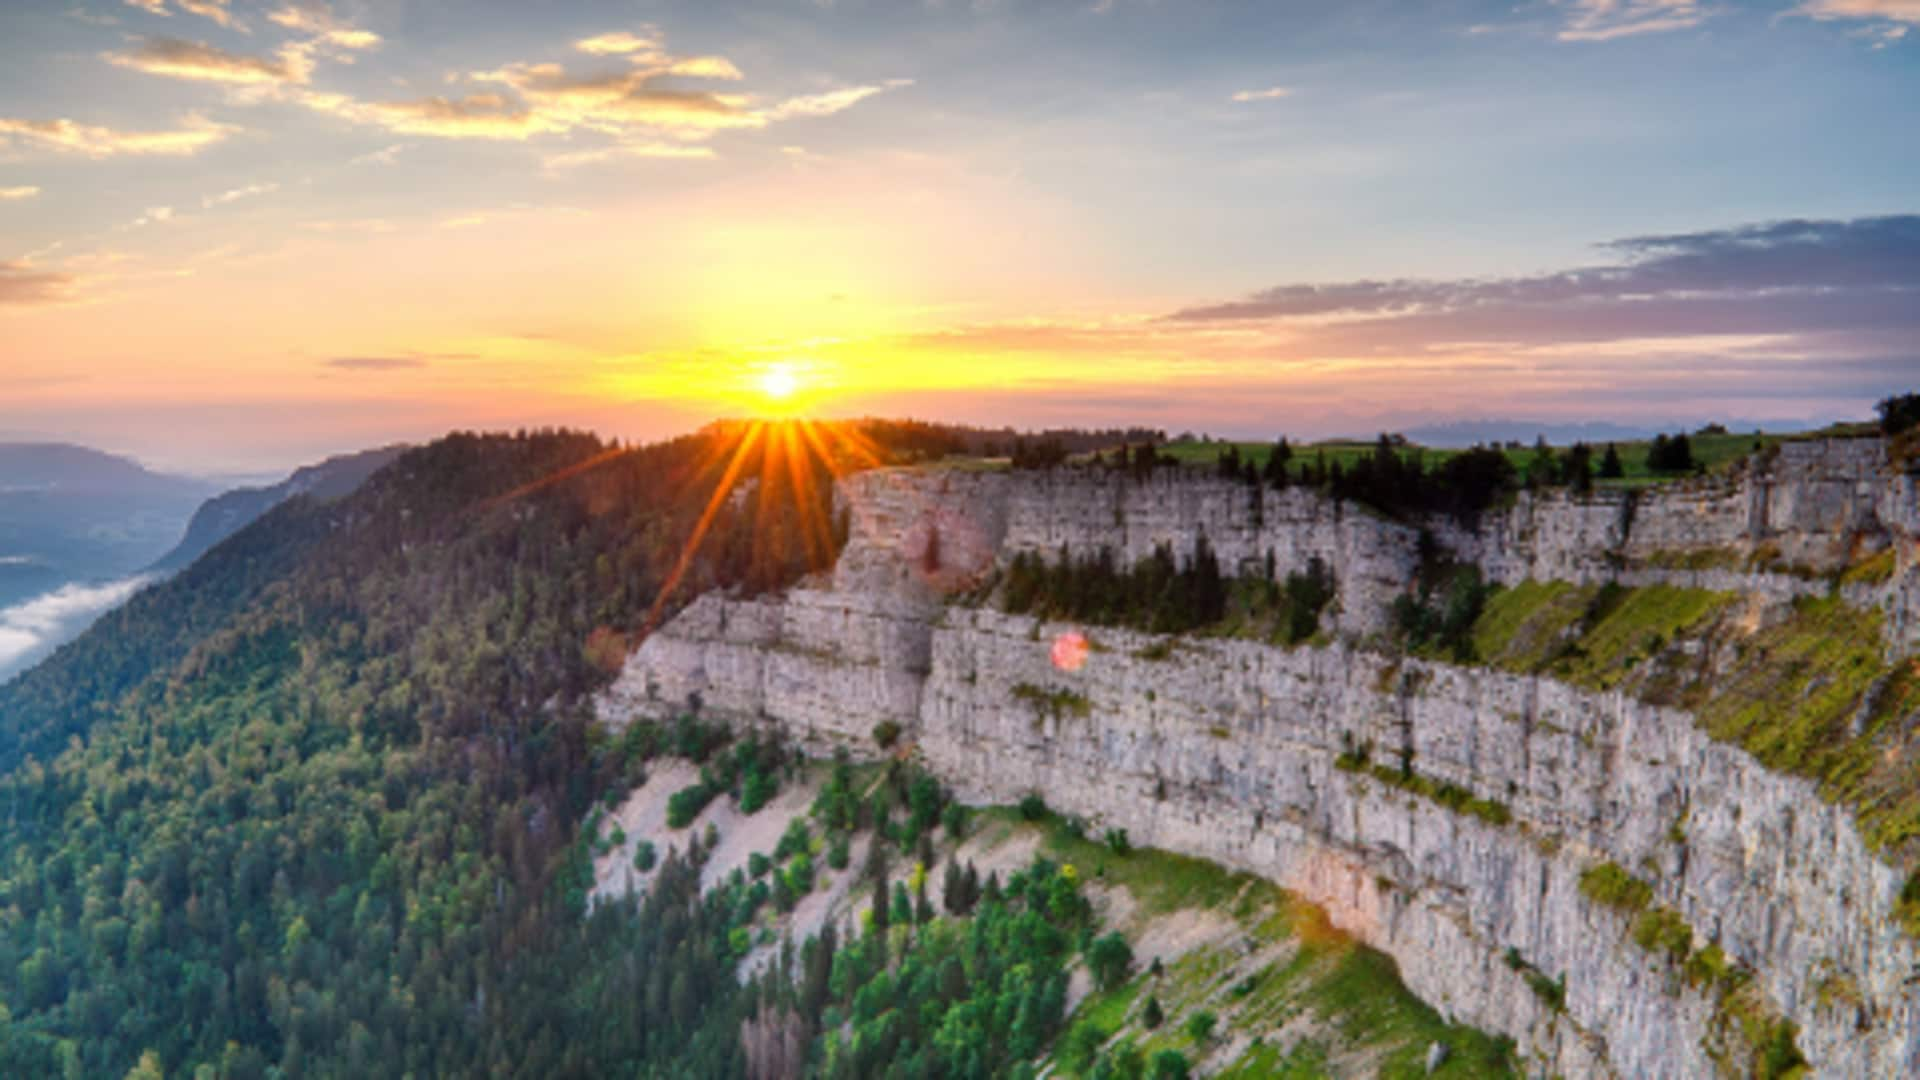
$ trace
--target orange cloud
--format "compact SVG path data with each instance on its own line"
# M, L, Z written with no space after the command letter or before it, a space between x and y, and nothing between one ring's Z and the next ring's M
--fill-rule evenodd
M101 126L83 125L68 119L41 121L0 117L0 146L17 140L65 152L81 153L95 158L122 155L189 156L223 140L238 128L211 121L197 115L188 115L180 129L169 131L125 132Z
M206 18L224 27L245 30L229 9L230 0L174 0L174 5L182 11ZM166 7L166 0L126 0L128 6L136 7L152 15L167 16L173 13Z
M1686 29L1699 25L1715 12L1694 0L1573 0L1568 23L1556 36L1562 41L1605 41L1624 37Z
M1816 19L1883 19L1891 21L1920 24L1920 0L1810 0L1794 12Z
M593 55L614 55L653 50L659 47L653 38L644 38L622 31L603 34L579 40L573 44L577 51Z
M881 84L858 86L787 99L762 114L766 119L775 120L797 117L823 117L843 111L868 98L888 90L912 85L911 79L893 79Z
M151 38L131 53L106 53L103 58L115 65L153 75L190 80L240 84L307 83L311 73L311 60L301 49L290 46L276 59L235 54L205 43L167 37Z
M0 261L0 306L28 306L69 302L73 297L73 288L78 280L73 275L35 269L26 261Z
M325 114L402 133L441 137L523 141L539 136L583 132L612 137L612 145L548 155L543 164L552 170L626 157L691 159L713 157L712 152L675 145L702 141L725 129L760 129L784 119L833 115L877 94L911 83L902 79L799 96L761 107L752 95L670 85L672 79L740 81L745 76L724 56L675 57L659 51L655 40L617 32L575 42L576 49L598 56L623 55L630 65L626 70L581 74L554 62L518 62L466 75L467 80L503 88L464 96L370 102L331 92L298 92L291 99Z

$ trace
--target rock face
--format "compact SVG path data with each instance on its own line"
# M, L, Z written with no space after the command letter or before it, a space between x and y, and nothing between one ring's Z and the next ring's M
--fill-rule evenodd
M608 723L680 710L689 701L743 724L771 724L807 744L872 752L875 725L896 723L929 767L972 800L1007 802L1037 790L1054 806L1151 844L1258 872L1327 907L1337 924L1395 956L1411 988L1456 1017L1516 1036L1536 1070L1573 1076L1709 1076L1734 1024L1667 959L1634 943L1627 917L1583 895L1581 872L1610 861L1652 884L1656 900L1754 974L1765 1002L1800 1027L1798 1044L1821 1076L1920 1075L1920 999L1909 986L1920 955L1892 918L1901 878L1867 849L1846 811L1701 732L1688 714L1534 678L1387 657L1364 648L1417 566L1420 531L1298 491L1256 492L1232 483L1162 476L1141 484L1098 474L878 473L856 477L842 490L857 524L830 583L751 603L706 595L641 646L601 707ZM1749 561L1823 571L1889 546L1897 551L1890 579L1850 586L1849 599L1886 607L1896 649L1912 641L1913 480L1883 470L1877 440L1789 444L1770 462L1725 479L1628 498L1526 498L1469 529L1433 524L1434 539L1496 580L1633 578L1737 588L1777 600L1828 587L1803 571L1746 570ZM1167 542L1183 553L1203 533L1227 567L1273 561L1281 573L1320 556L1339 578L1338 644L1288 650L1232 639L1174 639L1092 628L1090 656L1078 671L1056 668L1049 645L1070 628L942 602L1017 551L1117 552L1128 562ZM1396 773L1456 786L1503 813L1467 813L1390 781ZM1704 569L1667 565L1668 552L1728 552ZM1339 755L1365 746L1393 770L1374 776ZM1529 983L1565 977L1564 1011Z

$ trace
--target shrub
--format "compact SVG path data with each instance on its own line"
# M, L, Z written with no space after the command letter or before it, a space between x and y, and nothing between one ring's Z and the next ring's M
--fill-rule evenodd
M774 860L785 860L796 854L809 851L811 838L804 819L795 817L789 824L776 846Z
M1104 840L1109 849L1116 855L1124 856L1130 853L1131 849L1130 839L1127 829L1108 829L1105 834Z
M1102 991L1111 990L1125 982L1131 970L1133 962L1133 953L1125 938L1117 932L1110 932L1094 940L1087 951L1088 965L1096 983Z
M1555 1012L1565 1012L1565 977L1564 973L1558 980L1549 979L1544 973L1531 969L1525 974L1529 986L1539 999Z
M879 748L883 750L891 749L898 741L902 732L901 724L891 720L884 720L874 725L871 734L873 739Z
M1019 813L1024 820L1030 822L1038 822L1047 816L1048 809L1043 797L1035 791L1023 797L1019 804Z
M1898 435L1920 425L1920 394L1910 393L1882 399L1876 406L1883 434L1890 436Z
M1653 896L1651 887L1612 862L1603 862L1589 868L1581 874L1580 889L1589 900L1623 911L1640 912L1649 906Z
M676 792L669 799L667 811L668 828L679 829L689 826L719 793L702 781Z
M1063 1041L1060 1057L1063 1064L1075 1074L1083 1074L1091 1067L1101 1048L1111 1034L1093 1022L1084 1022L1071 1029Z
M1142 1016L1142 1023L1149 1030L1157 1030L1164 1022L1164 1011L1156 995L1150 995L1144 1009Z
M1153 1058L1151 1076L1152 1080L1186 1080L1190 1075L1190 1065L1186 1057L1178 1051L1169 1049L1158 1052Z
M942 813L942 825L949 839L957 842L963 839L966 831L969 816L967 807L957 802L949 802Z
M1203 1009L1191 1014L1184 1026L1184 1031L1194 1042L1204 1044L1211 1039L1217 1025L1217 1017L1212 1011Z
M785 877L789 888L796 897L807 895L813 890L815 873L811 857L804 852L793 857L786 871Z
M1723 951L1717 944L1711 944L1688 957L1684 968L1688 983L1693 986L1717 986L1727 981L1734 969Z
M642 840L637 845L633 859L633 865L635 869L643 873L652 871L657 861L657 854L654 842L647 840Z
M744 779L739 803L742 812L750 815L755 813L766 805L778 791L778 779L773 775L761 770L756 766L748 770Z
M1665 953L1674 963L1685 963L1691 950L1693 929L1677 912L1665 907L1657 907L1642 914L1635 924L1633 935L1636 944L1650 952Z
M1904 884L1896 904L1895 913L1896 918L1911 936L1920 937L1920 871L1916 871L1908 877Z

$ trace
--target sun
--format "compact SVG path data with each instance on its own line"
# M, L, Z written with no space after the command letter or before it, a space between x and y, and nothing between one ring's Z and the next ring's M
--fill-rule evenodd
M800 378L790 365L778 364L766 369L759 377L760 391L774 403L785 403L794 397L801 388Z

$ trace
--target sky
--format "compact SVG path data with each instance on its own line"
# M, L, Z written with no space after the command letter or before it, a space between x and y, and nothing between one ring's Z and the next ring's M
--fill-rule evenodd
M1809 424L1868 414L1878 398L1920 385L1920 0L1219 3L1208 0L687 0L20 0L0 5L0 436L69 438L181 470L259 473L362 447L462 430L569 424L640 440L755 411L894 415L1020 426L1143 424L1241 435L1315 437L1478 418L1684 424L1716 419Z

